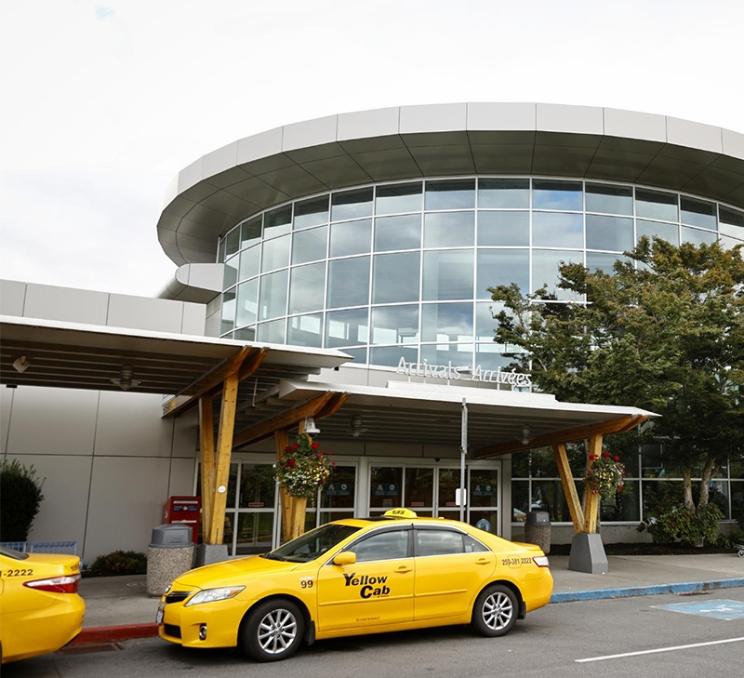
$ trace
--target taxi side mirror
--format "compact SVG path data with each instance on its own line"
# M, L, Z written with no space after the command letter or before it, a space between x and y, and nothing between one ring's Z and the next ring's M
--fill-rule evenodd
M343 551L335 556L333 560L333 564L338 566L353 565L356 561L356 554L350 551Z

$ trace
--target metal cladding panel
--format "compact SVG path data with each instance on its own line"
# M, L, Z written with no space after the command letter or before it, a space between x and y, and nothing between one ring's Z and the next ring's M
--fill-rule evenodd
M540 173L642 183L686 192L698 185L706 197L744 206L744 135L708 125L646 113L591 107L550 104L477 102L398 107L342 114L288 125L231 143L192 163L179 174L177 199L173 200L173 191L158 224L159 235L164 230L176 232L176 239L159 236L163 249L177 263L211 261L214 257L214 239L240 218L290 199L360 183L471 173ZM246 177L260 177L260 181L250 181ZM189 209L182 199L195 204Z

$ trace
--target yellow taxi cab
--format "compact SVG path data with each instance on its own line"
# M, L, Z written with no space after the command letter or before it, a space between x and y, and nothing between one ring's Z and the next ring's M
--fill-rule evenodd
M50 554L27 554L0 547L0 655L4 663L55 651L73 639L81 630L86 604L77 593L80 577L80 562L77 556Z
M520 617L547 604L554 588L547 558L538 546L511 542L458 521L418 517L408 509L393 509L380 518L338 520L316 528L268 553L212 564L186 572L174 581L161 599L157 620L160 638L190 648L237 647L259 662L289 658L303 644L328 638L469 623L482 636L500 636L509 632Z

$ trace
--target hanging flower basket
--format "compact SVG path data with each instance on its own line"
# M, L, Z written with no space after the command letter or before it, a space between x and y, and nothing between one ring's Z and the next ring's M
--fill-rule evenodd
M624 484L625 468L617 455L612 455L606 450L600 455L592 455L588 458L592 462L585 477L585 482L592 492L599 495L603 498L611 498L623 490Z
M275 465L275 478L284 487L291 496L307 498L314 496L320 486L324 485L332 473L333 463L321 449L318 443L313 441L309 435L299 435L295 442L285 447L282 457Z

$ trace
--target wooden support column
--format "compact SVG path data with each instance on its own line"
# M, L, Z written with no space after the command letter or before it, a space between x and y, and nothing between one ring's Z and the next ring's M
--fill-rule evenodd
M223 540L225 513L230 464L233 442L233 438L239 381L239 376L237 370L225 377L223 386L217 449L216 467L212 492L213 497L209 544L221 544Z
M202 512L202 539L205 543L209 543L212 510L214 494L215 450L213 414L213 401L211 396L202 396L199 403L200 460L200 477Z
M561 443L553 447L555 463L558 469L564 496L566 500L573 525L576 532L584 531L584 514L570 467L565 443Z
M587 485L584 490L584 532L591 533L596 532L600 505L600 495L592 492ZM601 455L603 439L602 434L597 434L590 437L587 442L587 460L586 469L589 470L593 464L592 456L596 455L598 459Z
M287 535L289 534L290 506L291 497L284 486L280 484L279 486L281 514L281 536L280 540L282 543L287 540ZM288 446L289 438L286 430L279 430L274 433L277 463L282 460L284 453L284 449Z

